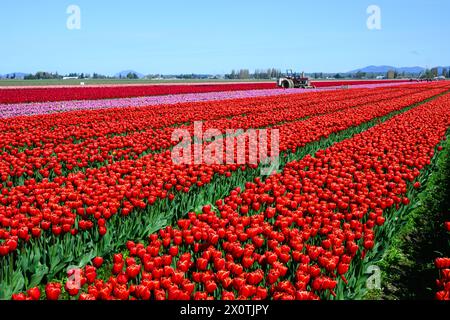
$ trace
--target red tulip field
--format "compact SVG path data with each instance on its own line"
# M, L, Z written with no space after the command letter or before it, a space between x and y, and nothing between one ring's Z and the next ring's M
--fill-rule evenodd
M85 87L67 88L63 87L43 88L13 88L0 90L0 103L44 102L49 101L83 100L94 99L123 98L133 97L165 95L187 93L195 93L225 91L250 90L263 89L272 89L276 87L274 83L245 83L241 84L229 84L211 85L207 84L197 85L156 85L122 86L119 91L115 86L93 87Z
M372 295L383 295L385 283L398 288L404 283L387 271L397 262L395 253L404 241L405 227L417 223L426 210L428 233L439 238L434 248L427 250L432 292L427 293L431 299L450 300L450 205L448 201L450 166L450 82L390 83L380 87L369 83L348 89L287 90L275 89L274 83L195 85L123 86L120 91L113 87L0 89L0 299L31 300L329 300L368 299ZM240 154L239 135L250 141L252 133L266 139L268 156L250 147ZM165 95L176 96L177 101L145 104L140 97L159 97ZM277 150L276 167L267 174L261 173ZM55 107L83 99L83 105L61 111ZM102 106L102 99L117 99L112 106ZM183 162L174 161L174 153L182 150ZM412 262L406 277L416 277ZM231 161L214 161L231 156L226 148L232 146ZM193 143L187 148L180 144L180 138ZM205 137L212 131L215 137L214 141Z

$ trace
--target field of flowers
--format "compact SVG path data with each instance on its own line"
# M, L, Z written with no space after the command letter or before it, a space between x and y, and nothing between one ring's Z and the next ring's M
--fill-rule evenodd
M268 89L272 89L277 86L273 83L242 83L238 84L209 84L187 85L125 85L120 87L120 90L113 86L62 87L36 88L31 87L25 88L5 88L0 91L0 103L4 104L9 103L39 102L60 101L123 98L149 96L155 96L186 93L199 93L210 92L233 91L245 90Z
M139 86L70 88L0 89L0 299L30 300L183 299L358 299L367 294L365 270L376 262L391 243L392 235L401 227L406 207L417 204L417 195L425 186L439 155L446 150L450 124L450 83L359 83L350 89L327 88L308 91L275 89L273 84L242 84ZM173 137L174 131L179 130L197 138L196 132L199 121L203 130L215 130L217 142L229 141L228 130L264 129L268 136L269 151L273 153L276 136L279 168L268 175L260 174L266 159L259 153L253 162L238 163L238 157L250 160L253 149L239 155L237 141L232 138L232 163L213 162L219 156L230 156L218 148L199 163L195 157L195 148L208 149L212 142L204 139L195 143L186 163L174 163L173 152L181 142ZM449 258L435 257L441 279L436 287L437 299L450 299Z

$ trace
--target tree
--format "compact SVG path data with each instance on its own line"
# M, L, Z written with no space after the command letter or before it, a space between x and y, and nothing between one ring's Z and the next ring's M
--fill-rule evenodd
M431 74L432 78L437 77L438 77L438 68L436 67L431 69Z
M389 70L387 73L386 77L388 78L386 79L394 79L396 75L396 72L393 70Z
M268 73L268 77L269 79L278 78L281 76L281 71L277 69L273 68L272 68L267 71Z
M448 70L445 68L443 68L442 72L442 76L446 77L447 79L448 75Z
M250 74L248 69L241 69L239 72L239 79L249 79Z
M365 77L366 77L366 73L364 72L359 71L355 74L355 78L357 79L361 79Z
M426 69L422 75L421 76L422 79L431 78L432 76L431 70L430 69Z
M138 77L136 73L129 72L127 75L127 79L138 79Z
M334 78L339 79L343 78L342 77L338 72L334 77Z
M236 71L233 69L230 74L226 75L226 78L231 79L236 79L237 77Z

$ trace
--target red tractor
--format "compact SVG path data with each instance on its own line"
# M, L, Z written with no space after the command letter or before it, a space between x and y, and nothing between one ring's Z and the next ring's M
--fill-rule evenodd
M279 78L277 82L278 87L285 88L285 89L292 88L312 89L315 88L312 84L309 78L305 76L303 72L300 74L291 72L293 71L291 70L287 70L286 75Z

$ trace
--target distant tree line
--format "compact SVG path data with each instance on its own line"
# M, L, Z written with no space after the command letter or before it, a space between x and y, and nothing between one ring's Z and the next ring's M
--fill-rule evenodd
M280 70L273 68L269 69L263 70L256 69L253 75L254 78L257 79L271 79L280 77L282 74Z
M26 80L40 80L57 79L61 79L65 77L75 78L82 79L86 79L90 78L97 79L104 79L111 78L97 73L93 73L92 77L89 73L69 73L65 75L61 75L56 72L55 73L49 72L40 71L33 74L29 74L24 76L25 81Z
M250 79L250 73L248 69L244 69L236 70L233 69L230 74L226 74L225 77L227 79Z
M25 80L29 80L48 79L60 79L64 78L56 72L57 73L46 72L40 71L33 74L29 74L25 76L24 77Z
M194 80L195 79L199 80L212 79L219 79L220 75L201 74L197 74L193 73L191 74L149 74L144 77L147 79L190 79Z
M439 74L439 69L435 67L435 68L430 69L426 69L424 73L422 74L422 78L434 78L439 76L443 76L447 78L450 78L450 72L447 68L443 68L441 72L441 74Z
M283 73L279 70L274 68L271 68L267 69L257 69L252 73L250 73L249 69L232 70L231 73L225 75L225 79L272 79L280 77Z
M122 78L129 79L139 79L139 76L137 74L133 72L129 72L124 78L124 75L123 77L121 73L119 76L119 79L124 79Z
M275 79L280 77L284 74L278 69L272 68L266 69L256 69L253 73L246 69L239 69L233 70L229 73L224 75L196 74L176 74L172 75L152 74L145 76L146 79L185 79L183 80L198 79L202 80L209 79L218 79L222 78L234 80L243 79ZM388 79L407 78L415 78L419 74L414 74L402 72L400 73L395 70L390 70L386 73L368 73L360 71L353 73L309 73L305 75L315 79L341 79L345 78L362 79L373 79L382 76ZM88 73L69 73L65 75L61 75L57 73L40 71L33 74L24 75L24 80L55 79L61 79L65 77L84 79L139 79L138 73L130 72L126 75L112 76L108 76L97 73L90 74ZM427 69L419 76L422 78L434 78L440 76L450 78L450 70L444 67L441 71L436 67L431 69ZM16 79L16 74L9 74L5 76L8 79Z
M94 72L92 76L93 79L105 79L112 78L101 74L99 74Z

